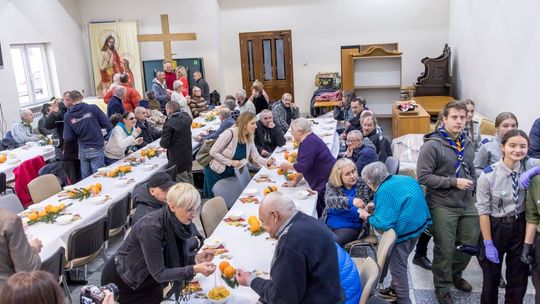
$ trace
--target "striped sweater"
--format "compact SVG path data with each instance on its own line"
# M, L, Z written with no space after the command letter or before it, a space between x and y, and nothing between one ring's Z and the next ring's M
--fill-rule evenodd
M412 238L418 237L431 223L431 220L424 194L418 182L412 178L407 176L395 175L388 178L379 186L375 194L374 201L375 207L374 214L369 217L369 222L378 230L386 231L393 228L397 234L396 244Z

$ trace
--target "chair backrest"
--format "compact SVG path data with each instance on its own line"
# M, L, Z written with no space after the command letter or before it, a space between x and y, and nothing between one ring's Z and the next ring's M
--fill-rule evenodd
M108 226L109 230L115 229L119 228L123 226L127 223L131 208L131 200L129 192L127 195L118 201L110 205L107 212Z
M397 234L393 229L389 229L382 234L377 251L377 262L379 266L381 273L380 277L383 281L387 272L389 259L391 251L395 242L397 238Z
M170 175L168 176L170 176L172 180L176 182L176 176L177 172L176 167L177 169L176 165L174 165L170 167L163 171L168 174Z
M3 208L11 211L14 213L18 213L24 210L24 209L17 195L13 194L8 194L6 195L0 196L0 208Z
M5 172L0 172L0 193L5 193L7 189L7 177Z
M379 267L374 259L370 257L365 258L353 258L353 260L359 273L362 286L362 293L359 304L365 304L370 297L374 293L376 285L379 279Z
M399 160L391 156L390 156L386 158L385 163L385 164L390 175L394 175L398 174L399 170Z
M70 261L74 259L89 256L99 251L108 238L108 225L107 218L104 217L88 225L79 228L71 232L67 244L67 260Z
M236 201L240 196L243 190L239 181L237 177L233 176L234 177L228 177L220 180L214 185L212 190L215 196L219 196L223 198L229 210L232 207Z
M227 213L227 206L223 198L218 196L211 199L204 203L201 213L201 220L204 231L206 236L209 237L214 231L217 226Z
M248 167L247 165L239 169L235 169L235 174L243 190L244 189L245 189L251 180L251 176L250 176Z
M64 273L64 267L65 251L64 247L60 246L60 248L51 256L47 259L43 261L42 262L41 266L41 270L46 271L52 274L57 278L60 278Z
M58 193L62 190L60 183L58 179L55 175L49 174L44 174L46 175L39 176L34 179L28 183L28 190L34 204L36 204Z

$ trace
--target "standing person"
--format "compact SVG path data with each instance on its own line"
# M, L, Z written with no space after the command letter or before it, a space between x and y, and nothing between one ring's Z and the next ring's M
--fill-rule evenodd
M176 181L193 184L192 167L192 155L191 132L191 126L192 120L188 113L182 112L179 104L174 101L169 101L166 106L167 120L163 126L160 146L167 149L168 166L169 168L176 165Z
M125 113L125 109L122 101L126 95L126 88L122 86L117 86L112 90L114 90L114 94L113 95L109 100L108 104L107 105L107 116L110 117L114 115L114 114L118 114L122 115Z
M325 208L321 217L321 221L326 223L334 234L338 244L342 246L358 238L364 223L358 216L358 207L370 203L373 199L373 193L369 187L360 179L354 163L348 159L338 159L332 169L326 189L325 196Z
M474 204L473 194L476 177L473 163L474 155L473 145L463 132L466 123L467 107L463 101L451 101L442 110L443 126L434 132L427 134L424 138L425 143L421 148L417 164L417 171L418 181L426 187L426 198L433 221L430 231L433 233L434 243L433 273L435 290L438 301L442 304L454 303L449 290L452 283L458 289L465 292L469 292L473 289L470 284L462 278L462 273L469 263L471 256L456 250L456 244L473 245L478 243L479 229L478 212Z
M177 80L181 81L183 85L181 93L183 94L183 96L187 98L187 97L189 94L189 85L188 81L186 68L183 66L179 66L175 69L176 79Z
M215 142L209 153L212 158L209 165L204 170L204 195L210 198L214 196L212 188L219 180L236 175L233 169L242 169L250 161L256 163L261 166L271 166L275 160L274 158L263 158L257 151L254 141L254 134L256 130L256 117L254 113L249 112L241 113L236 122L236 126L228 129L221 134Z
M174 90L173 85L174 81L177 80L177 76L173 68L172 63L171 61L164 61L163 66L164 76L166 87L169 90Z
M312 133L311 126L311 122L304 118L295 119L291 124L291 132L295 141L300 142L298 150L297 161L294 165L286 161L279 166L283 170L296 170L298 173L293 181L286 182L284 186L289 187L296 187L302 178L305 178L310 187L314 190L318 192L317 209L318 216L320 216L325 206L325 201L324 201L326 185L332 169L336 160L332 155L327 145L316 135Z
M360 216L363 220L367 221L377 230L386 231L392 228L396 233L397 239L391 251L389 259L389 268L392 278L390 287L379 292L382 296L395 294L398 303L411 304L409 296L408 272L407 268L408 258L414 248L419 236L432 222L423 191L418 182L409 176L397 175L390 176L386 167L382 162L376 162L368 165L362 170L362 178L371 190L375 192L374 203L375 208L372 216L368 211L369 205L359 209Z
M540 200L540 176L536 175L531 178L529 187L527 191L525 216L526 218L526 229L522 253L521 256L521 261L527 265L531 265L532 281L535 288L535 303L540 303L540 222L540 204L536 203Z
M467 119L466 126L463 131L468 138L470 139L474 146L476 152L481 145L480 122L474 120L475 106L475 102L470 99L465 99L465 103L467 106Z
M510 112L503 112L496 116L495 122L496 134L492 139L484 139L481 143L481 145L475 156L474 163L476 170L477 176L480 176L481 172L487 167L497 162L502 159L501 140L508 131L517 129L518 123L516 116Z
M291 121L300 117L299 109L298 108L293 101L293 96L289 93L283 93L281 100L274 104L272 108L272 112L276 126L282 130L285 134L288 131Z
M42 106L41 110L42 116L39 120L38 123L38 129L40 134L46 136L50 135L54 132L53 131L48 129L45 127L45 123L50 112L51 105L45 102Z
M138 137L141 133L141 129L135 127L136 123L136 118L134 113L130 112L125 112L122 116L121 120L112 130L108 141L104 151L105 157L105 165L109 166L115 162L125 157L127 152L128 155L136 150L136 145L140 145L143 141L143 137Z
M540 159L540 118L539 118L534 121L534 122L529 133L529 135L531 143L528 153L529 156L531 157Z
M249 272L238 269L236 277L240 285L250 287L260 296L260 303L343 303L344 298L340 282L337 252L331 232L321 223L314 218L298 211L295 206L293 200L279 192L268 194L259 206L259 217L262 227L269 233L270 237L277 240L276 249L273 256L269 280L254 276Z
M181 111L185 112L186 113L193 119L193 115L190 108L188 104L188 101L181 92L183 88L183 83L179 80L175 80L173 84L173 89L174 89L171 95L171 101L175 101L176 102L180 105Z
M257 128L255 134L255 144L260 155L264 157L270 156L274 151L277 146L281 147L285 145L286 141L284 134L281 129L277 128L273 121L273 116L271 111L265 108L259 115L259 120L257 123Z
M97 169L104 166L104 139L102 129L104 129L108 132L112 129L112 125L109 119L98 106L84 103L82 94L75 90L70 92L70 98L73 102L73 106L69 109L64 118L65 122L63 135L65 142L77 137L79 149L79 157L81 165L81 173L83 179L95 173Z
M264 90L264 88L263 84L259 80L255 80L251 88L252 90L252 94L248 100L252 101L255 106L256 112L256 114L259 114L262 110L270 108L269 107L269 98L267 94Z
M476 195L476 206L478 210L483 243L483 250L479 257L479 262L483 272L483 285L481 299L481 303L496 303L498 298L498 290L503 259L506 259L506 286L505 303L522 303L527 287L528 266L520 261L520 257L523 250L523 241L525 237L525 201L526 191L519 189L518 180L521 174L535 165L540 164L540 161L527 159L528 137L522 130L510 130L502 138L500 142L503 158L499 161L492 165L488 165L483 171L478 180Z
M122 74L120 77L120 84L114 88L110 89L103 98L105 103L109 103L110 99L115 92L115 89L120 86L124 87L126 91L122 99L122 105L126 111L133 112L134 108L138 106L141 99L139 92L135 89L133 87L130 83L129 74Z
M245 98L247 97L245 89L241 89L236 92L236 99L240 113L240 114L245 112L248 111L254 114L256 114L256 109L252 101Z
M209 86L205 79L203 78L202 77L202 73L199 71L195 71L193 74L193 78L196 82L192 86L196 86L201 89L203 98L208 101L210 100L210 91Z
M44 125L48 129L54 130L53 143L55 142L54 138L58 139L57 143L55 143L56 151L56 157L62 161L62 164L71 184L77 183L81 178L81 168L78 153L78 141L76 137L66 142L63 137L64 123L64 117L68 110L73 105L73 101L69 98L70 91L66 91L63 95L62 101L55 100L51 107L51 111Z
M160 102L161 106L161 110L164 111L166 103L170 100L170 96L172 92L172 90L167 89L167 87L165 83L165 75L163 71L157 71L156 76L153 80L152 85L152 90L154 94L156 99Z

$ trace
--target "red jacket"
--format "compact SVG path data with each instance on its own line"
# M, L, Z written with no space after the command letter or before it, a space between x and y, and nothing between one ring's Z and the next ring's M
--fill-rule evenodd
M25 208L32 204L32 200L27 187L30 181L37 177L39 171L45 164L44 158L41 156L37 156L21 163L20 166L14 169L13 172L15 176L15 191L20 200L22 204Z
M122 101L123 101L123 105L126 112L133 112L135 108L139 105L139 101L141 100L141 96L140 95L130 84L125 83L120 85L124 86L126 89L126 94ZM111 97L113 96L114 92L114 88L107 92L103 98L105 103L108 104Z
M175 72L174 71L169 73L165 71L165 77L166 85L167 89L172 90L173 90L173 84L176 79L177 81L177 77Z

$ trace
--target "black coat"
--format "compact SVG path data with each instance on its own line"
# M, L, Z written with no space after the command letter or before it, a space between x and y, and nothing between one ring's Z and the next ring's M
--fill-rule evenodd
M161 139L160 142L160 146L167 149L168 165L169 167L176 165L176 172L180 173L192 169L192 151L191 126L192 120L188 114L184 112L179 111L171 114L163 126Z
M136 126L137 127L141 129L141 135L139 135L143 138L143 142L139 145L135 146L139 149L153 142L159 138L161 137L161 131L158 130L149 125L150 124L146 121L137 121Z
M284 134L280 128L276 126L271 129L264 126L261 121L257 121L257 128L255 132L255 136L254 141L258 151L260 154L263 149L271 153L274 151L277 146L283 146L286 144L286 140ZM270 141L265 141L265 137L269 137Z
M59 141L59 147L62 151L63 160L79 160L78 151L78 142L76 138L66 141L63 139L64 121L64 117L68 109L64 103L59 103L59 111L55 113L56 112L50 112L45 121L44 127L51 130L55 130L55 134Z

